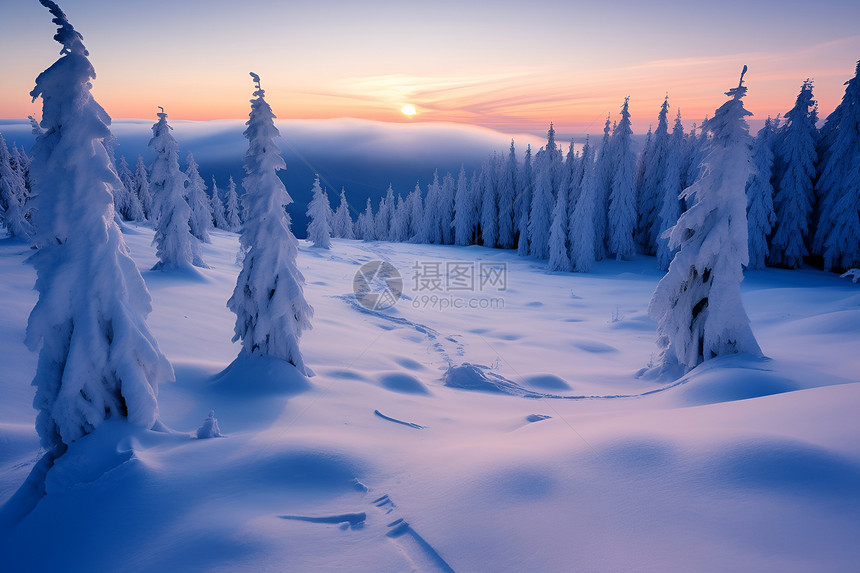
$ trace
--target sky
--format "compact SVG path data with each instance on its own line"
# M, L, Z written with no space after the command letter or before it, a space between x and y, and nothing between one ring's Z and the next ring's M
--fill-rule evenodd
M246 0L120 0L113 2L59 0L73 25L82 33L98 75L92 93L114 118L155 118L156 106L165 106L171 118L193 120L246 118L252 86L248 71L259 73L274 111L280 118L303 119L346 117L391 122L452 122L488 127L511 133L543 133L551 120L562 135L600 134L607 113L616 116L625 96L629 96L634 129L642 134L653 121L667 93L673 114L680 109L687 126L709 114L725 100L724 91L736 85L741 67L748 64L746 106L758 121L791 108L803 79L813 78L823 118L836 106L860 56L860 1L827 0L814 4L792 0L739 1L616 0L610 3L569 0L422 1ZM0 119L39 115L39 102L29 102L35 77L58 57L58 45L51 39L55 30L47 11L35 0L0 0ZM399 111L404 104L413 104L418 113L410 119Z

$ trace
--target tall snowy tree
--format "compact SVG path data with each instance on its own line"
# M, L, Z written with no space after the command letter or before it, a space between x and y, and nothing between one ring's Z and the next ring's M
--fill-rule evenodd
M10 236L29 239L33 232L30 222L26 217L25 199L26 193L25 181L20 171L13 168L10 152L1 133L0 136L0 222L6 229Z
M135 177L130 168L125 157L121 156L117 166L120 179L123 183L122 196L121 216L126 220L133 221L141 221L145 219L143 208L139 198L135 190ZM117 199L115 195L114 202L117 207Z
M594 250L595 260L603 260L606 255L606 240L608 229L608 215L611 184L615 167L612 161L612 157L610 141L611 126L609 116L607 116L600 148L597 154L593 181L595 206L594 211L594 237L595 243Z
M191 210L185 199L185 185L187 178L180 170L178 161L179 149L177 142L170 133L171 128L167 122L167 114L162 111L158 113L159 121L152 126L153 136L149 143L150 148L158 155L151 168L150 187L152 192L155 233L153 241L157 248L158 263L154 266L154 270L166 270L188 268L192 265L206 267L200 256L200 242L190 231Z
M153 203L150 186L148 171L143 159L139 154L136 164L134 176L134 191L140 202L145 218L149 220L153 220Z
M568 184L560 185L553 210L548 249L549 249L548 266L548 271L568 271L571 267L568 251L567 241L569 228L568 211Z
M813 252L822 256L825 270L860 267L860 61L858 61L854 77L846 83L846 90L841 103L828 117L824 126L819 155L818 179L816 191L819 202L819 217L813 243Z
M665 149L665 158L658 192L659 206L655 223L658 231L655 239L658 268L662 271L667 271L676 251L668 246L668 238L663 235L678 222L682 208L680 196L683 186L684 132L679 109L675 121L670 139Z
M667 96L664 100L659 113L657 127L651 140L651 146L642 155L642 174L641 183L637 186L638 202L638 217L637 240L646 254L656 254L657 246L660 228L660 219L659 215L663 202L663 180L666 175L666 164L671 153L669 149L670 143L670 137L668 129L668 115L669 105ZM675 225L673 221L669 226Z
M344 188L342 188L340 195L340 203L335 213L332 225L333 236L346 239L354 239L353 225L353 221L351 217L349 205L347 201Z
M669 247L679 249L664 277L657 286L649 306L649 313L658 323L658 345L661 351L658 367L667 371L679 366L688 371L704 361L721 355L737 353L761 354L742 303L740 289L744 266L748 263L745 185L750 173L751 140L745 116L752 115L742 105L747 89L743 84L744 67L738 86L725 93L730 97L707 123L709 145L702 177L682 193L690 206L670 231Z
M505 249L512 249L515 245L515 206L517 191L517 161L514 140L512 139L507 159L504 163L503 170L498 183L498 204L499 208L498 219L498 246Z
M245 137L250 144L244 159L245 178L242 183L245 190L243 204L245 217L239 242L244 253L243 266L233 293L226 305L237 315L233 340L242 340L240 357L265 356L278 358L291 363L301 374L312 375L305 365L299 346L301 334L311 328L312 309L305 299L303 291L304 278L297 265L298 242L290 229L290 218L284 207L293 201L276 172L286 167L276 142L279 133L274 124L275 115L265 99L258 75L251 73L255 86Z
M224 206L214 175L212 177L211 196L210 198L213 224L217 228L223 230L228 226L226 218Z
M441 220L442 212L442 202L441 187L437 171L434 171L432 183L428 185L428 191L425 199L424 220L424 228L419 237L419 243L436 244L441 244L442 240Z
M530 254L542 259L547 259L549 255L549 237L555 197L558 189L562 155L555 142L555 132L552 122L547 135L547 145L538 152L535 162L535 181L528 226L529 236Z
M458 178L457 189L455 195L455 211L453 224L455 233L455 245L465 246L473 244L477 217L476 201L472 192L472 188L467 178L464 166L461 166Z
M527 256L530 250L529 243L529 221L533 192L534 179L533 176L531 147L529 143L527 147L522 168L519 172L517 184L517 197L515 203L515 211L514 216L516 221L517 243L518 256Z
M225 215L227 223L226 229L233 232L240 232L242 228L242 217L235 183L231 175L228 180L228 185L225 200Z
M106 420L123 420L146 429L157 422L157 384L173 380L173 370L146 326L145 319L151 309L149 293L116 225L111 188L121 185L102 141L110 135L110 117L91 95L91 82L96 76L81 38L56 3L49 0L39 0L49 9L58 28L55 39L63 45L60 58L37 78L31 97L43 99L42 132L33 146L34 216L37 220L35 240L38 249L30 260L36 269L39 298L29 318L26 341L40 355L33 384L36 388L37 427L48 463L65 452L69 444L94 431Z
M424 230L424 206L419 182L416 182L416 186L406 199L408 208L409 218L409 240L413 242L422 242L422 237Z
M408 230L409 218L407 205L402 196L398 194L394 211L392 216L390 234L389 240L396 242L404 242L408 240Z
M570 258L573 269L578 272L588 272L595 259L595 224L596 220L595 213L598 206L597 197L597 166L594 159L594 149L587 140L582 152L582 158L583 170L580 195L570 220L569 230Z
M779 119L773 120L768 117L763 128L759 132L754 140L752 156L753 171L746 185L747 205L749 262L747 268L752 269L763 269L769 252L768 239L776 219L773 204L774 189L772 183L772 178L774 157L773 150Z
M768 260L770 264L792 268L800 267L804 255L808 254L805 244L809 231L814 201L813 183L815 172L817 129L815 125L817 110L812 94L812 81L806 80L802 86L794 107L785 116L785 124L778 132L774 150L775 185L773 202L776 220L771 239Z
M308 218L307 233L308 240L312 241L314 247L329 249L331 246L331 240L330 207L327 195L320 186L319 175L316 174L312 189L312 198L308 206L307 213Z
M365 211L359 215L357 222L358 228L357 233L363 241L367 242L376 240L375 231L375 219L372 208L371 200L368 196Z
M211 243L209 232L211 228L213 216L210 202L206 192L207 188L204 181L199 173L199 168L190 150L186 158L186 166L185 175L188 182L186 190L186 199L191 210L189 223L191 234L202 242Z
M483 164L481 177L483 190L481 218L481 227L482 245L489 247L494 247L497 245L499 208L498 199L498 188L496 174L497 157L494 153L494 157Z
M636 163L636 157L632 149L632 130L630 118L628 96L621 109L621 119L613 133L610 143L614 168L610 193L608 226L610 252L619 260L632 258L635 252L634 235L636 223L636 201L634 181L634 171Z
M449 171L443 178L441 188L441 205L440 224L443 244L454 244L454 230L453 223L456 186L452 176Z
M379 207L374 218L375 234L376 240L385 241L391 240L390 237L391 224L396 202L392 186L390 184L384 197L380 199Z

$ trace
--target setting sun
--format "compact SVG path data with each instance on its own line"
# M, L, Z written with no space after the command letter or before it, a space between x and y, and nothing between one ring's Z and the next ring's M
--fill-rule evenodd
M400 111L405 115L409 117L414 117L417 113L417 111L415 107L411 104L407 104L402 107Z

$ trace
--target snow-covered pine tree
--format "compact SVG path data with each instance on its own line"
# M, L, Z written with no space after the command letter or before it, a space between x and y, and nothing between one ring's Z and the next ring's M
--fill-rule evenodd
M135 177L130 168L125 157L121 156L118 162L118 174L123 184L124 202L123 209L120 214L125 220L134 221L141 221L145 219L143 208L139 198L135 190Z
M40 354L35 378L37 415L36 426L49 461L64 453L70 443L96 430L106 419L125 420L140 427L152 428L157 420L157 384L173 380L173 370L146 326L145 319L151 310L149 293L115 222L111 188L121 185L102 142L109 134L110 117L91 95L91 81L96 77L81 37L55 2L40 0L50 11L59 30L54 38L64 46L59 59L39 76L30 96L43 98L42 132L33 147L35 242L39 250L29 259L36 269L39 298L28 320L26 343Z
M148 145L158 155L151 168L150 179L150 188L152 193L155 234L153 241L157 248L158 262L152 270L167 270L187 268L194 266L206 267L200 256L200 244L198 239L191 234L189 223L191 215L191 209L184 197L187 178L180 170L178 160L179 148L177 143L170 133L171 128L167 122L167 114L162 111L157 114L160 119L152 126L153 136Z
M534 183L533 179L532 158L530 143L527 147L522 168L518 173L517 188L517 197L515 203L514 217L515 217L517 237L517 254L520 256L527 256L530 250L529 243L529 235L528 230Z
M819 217L813 243L813 252L822 256L824 268L830 270L860 267L860 61L858 61L854 77L846 83L846 91L840 104L827 118L823 131L819 154L818 180L816 189L819 202Z
M214 175L212 176L211 195L210 199L213 223L216 228L223 230L228 226L226 218L224 206Z
M359 233L361 239L366 242L373 241L376 239L375 234L375 219L372 208L371 200L368 196L365 211L358 217Z
M483 163L481 177L483 191L482 200L481 223L480 221L482 244L487 247L494 247L497 245L498 233L498 222L499 210L497 177L496 179L498 155L494 154L492 158Z
M668 128L668 96L666 96L658 114L658 124L651 140L651 146L642 155L643 169L641 183L637 186L638 192L638 215L637 240L646 254L656 254L661 225L659 213L663 203L663 180L666 175L666 163L670 154L670 138ZM673 220L669 226L675 225Z
M774 149L774 192L773 203L776 219L770 243L768 262L772 265L798 268L807 252L805 241L808 236L814 202L813 182L815 174L817 131L815 124L817 113L816 103L813 98L811 80L807 79L802 86L794 107L785 116L785 123L778 133Z
M409 221L408 214L408 207L401 194L398 193L395 207L392 215L390 235L389 241L398 242L404 242L408 240L408 225Z
M634 171L636 164L636 157L632 149L632 130L629 109L629 97L627 97L621 109L621 119L613 133L610 143L614 168L610 193L609 214L609 250L619 260L632 258L635 252L634 236L636 224L636 202L634 180Z
M141 155L138 155L134 176L134 191L140 202L144 215L147 220L154 220L153 211L153 204L148 173L148 170Z
M353 222L350 212L350 208L345 195L345 188L342 188L340 195L340 203L335 213L332 226L333 232L333 236L346 239L354 239Z
M747 205L749 262L747 269L764 269L769 250L767 240L776 220L773 204L774 189L772 183L773 163L774 159L773 148L777 132L778 119L774 120L768 117L764 125L755 138L752 155L753 171L746 185Z
M596 199L597 191L597 165L594 158L594 149L587 140L582 152L583 175L582 176L580 197L575 206L570 222L569 229L570 259L574 272L588 272L595 259L595 225L597 218L595 214L598 204Z
M447 172L442 181L441 190L441 205L440 224L443 244L454 244L454 230L453 223L455 195L455 182L450 172Z
M561 163L561 153L555 142L555 131L552 122L547 135L547 145L537 153L535 164L535 182L528 227L529 234L530 254L542 259L547 259L549 255L549 238L554 202L558 187Z
M423 233L424 225L424 209L421 189L420 188L420 182L416 182L416 186L406 199L407 203L409 218L409 242L421 242L421 237Z
M566 180L559 187L558 193L553 210L549 241L548 271L569 271L571 267L567 242L569 229L568 208L568 184ZM569 156L573 155L572 144Z
M330 208L328 198L326 194L322 189L320 185L319 175L316 175L312 188L312 198L308 206L306 214L308 218L307 233L308 240L312 241L314 247L329 249L331 246L331 228L329 219Z
M284 207L293 201L276 172L286 167L276 142L279 133L274 124L275 116L265 99L258 75L250 73L255 85L245 137L250 145L244 159L245 177L242 182L245 192L242 201L245 215L240 238L240 245L244 253L243 266L233 293L226 305L237 315L233 340L242 340L240 357L267 356L281 359L293 365L300 374L313 375L305 364L298 345L302 333L311 328L312 309L305 299L303 291L304 278L297 266L298 242L290 229L290 218Z
M660 185L658 190L659 198L659 208L655 222L658 232L655 239L657 247L656 252L658 268L662 271L667 271L676 251L668 246L668 238L662 235L677 223L682 208L680 196L682 189L684 141L684 132L679 109L676 117L671 136L665 148L665 157Z
M210 201L206 192L207 188L204 181L199 173L199 167L194 159L193 154L189 151L186 158L186 168L185 173L188 183L186 190L186 199L191 210L189 223L191 234L202 242L207 243L211 242L209 231L211 229L213 216Z
M659 368L668 371L680 366L687 372L704 361L721 355L739 353L761 354L742 303L740 289L744 266L748 263L745 185L750 173L751 139L745 117L752 114L743 107L745 66L738 86L725 93L730 97L708 122L709 144L702 177L682 193L689 206L669 233L669 247L680 249L672 261L668 272L659 283L649 304L649 313L658 323Z
M382 241L386 241L390 240L390 232L393 213L396 206L394 192L391 184L390 184L384 197L380 199L379 208L374 218L375 234L376 240Z
M428 185L428 191L425 199L424 220L424 227L419 239L419 243L434 244L440 244L442 239L441 224L441 215L442 205L441 186L439 181L438 170L435 170L432 183Z
M242 228L242 215L239 203L236 185L231 175L228 180L228 185L225 198L225 215L227 223L226 229L233 232L240 232Z
M26 218L25 200L26 192L25 182L19 171L13 168L10 152L1 133L0 135L0 225L4 226L9 235L26 240L30 238L33 232L30 220Z
M595 260L601 260L605 258L607 241L609 201L612 178L615 167L612 161L612 157L610 141L610 135L612 130L609 116L607 116L600 148L597 154L593 184L595 205L594 212L594 238L595 242L594 251Z
M500 248L509 249L515 247L515 206L517 191L517 161L514 141L512 138L508 156L503 167L503 171L498 183L498 205L499 209L498 220L498 236L497 243Z
M455 244L461 246L471 245L474 237L476 216L475 203L472 193L472 189L467 178L464 166L461 166L458 178L457 189L455 195L455 204L453 225L455 233Z
M122 161L112 162L112 163L123 185L112 190L112 194L114 202L115 213L123 220L128 220L130 219L126 216L131 198L131 194L125 184L124 175L125 175L122 163ZM128 170L127 163L124 170Z

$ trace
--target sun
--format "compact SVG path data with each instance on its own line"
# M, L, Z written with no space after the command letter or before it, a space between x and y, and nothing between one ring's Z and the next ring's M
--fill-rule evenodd
M400 111L405 115L410 118L416 115L417 111L415 107L411 104L405 104L401 109Z

